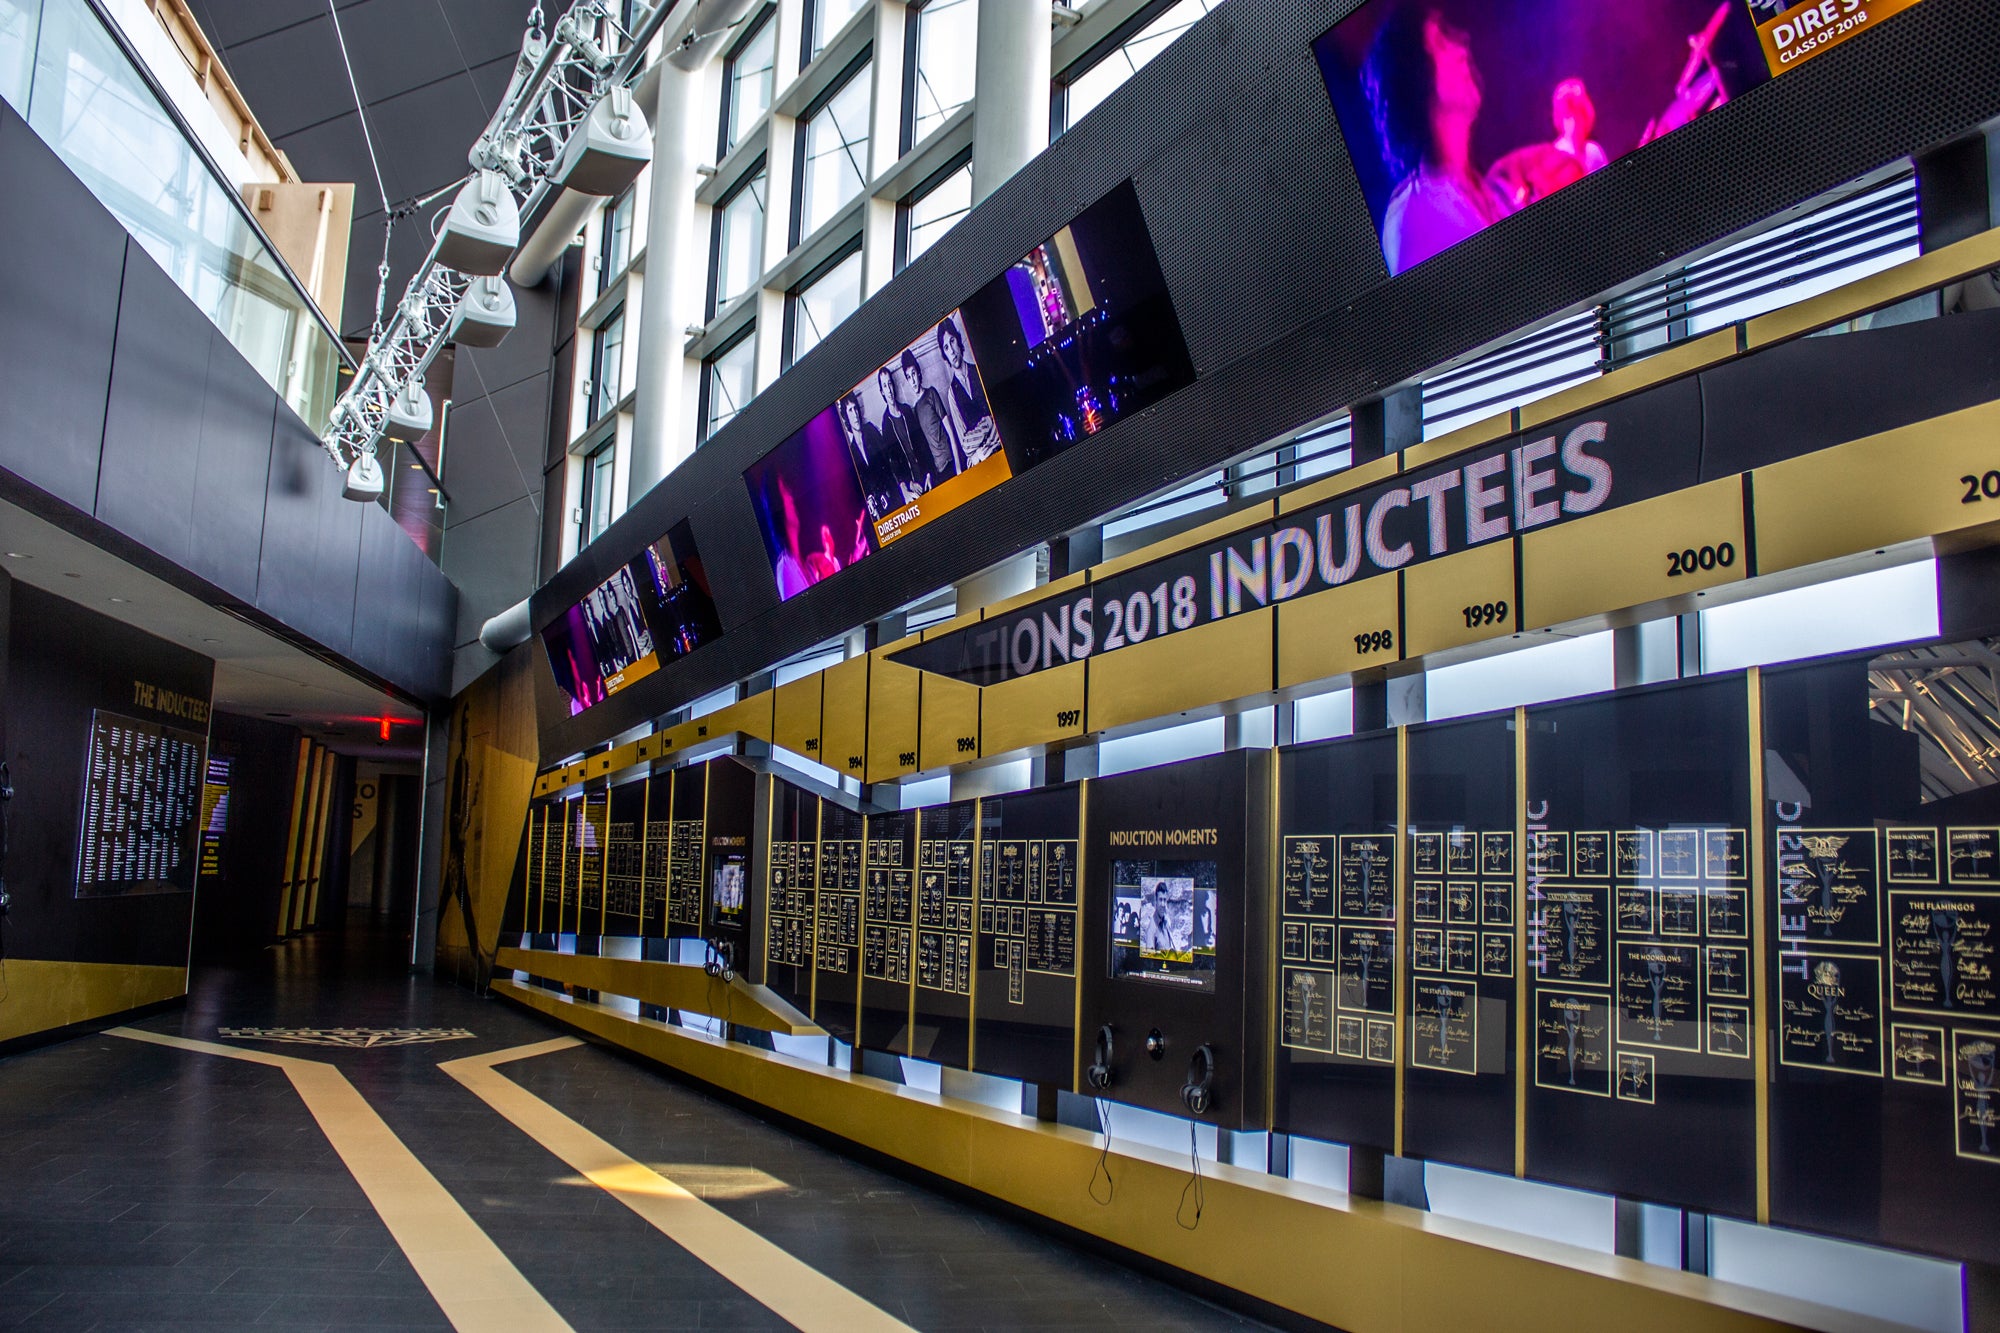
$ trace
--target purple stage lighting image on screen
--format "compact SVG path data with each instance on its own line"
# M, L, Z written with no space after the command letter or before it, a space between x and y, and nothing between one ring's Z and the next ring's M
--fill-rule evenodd
M1401 273L1770 79L1749 0L1372 0L1313 42L1322 73L1392 275ZM1688 181L1688 189L1713 188L1714 182Z
M870 554L875 548L869 513L834 407L827 408L746 471L745 477L781 600L788 599Z

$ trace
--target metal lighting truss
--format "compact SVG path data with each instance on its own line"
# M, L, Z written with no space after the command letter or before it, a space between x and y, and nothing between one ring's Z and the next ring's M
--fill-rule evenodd
M505 98L468 155L474 188L480 171L494 171L504 179L522 218L529 218L553 189L571 139L581 131L597 104L615 88L627 87L641 69L646 47L675 1L661 0L645 8L627 33L610 11L614 0L576 0L544 39L537 8ZM454 317L474 278L439 262L447 232L441 227L426 258L410 281L389 325L376 333L349 386L331 410L323 445L343 469L364 455L373 455L387 430L392 402L407 384L418 384L452 332Z

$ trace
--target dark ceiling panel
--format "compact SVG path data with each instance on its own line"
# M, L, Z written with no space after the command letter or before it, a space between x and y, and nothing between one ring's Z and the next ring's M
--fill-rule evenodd
M475 383L460 383L448 426L444 480L451 499L452 526L539 490L543 438L538 424L546 420L550 375L544 372L487 396Z
M449 23L434 0L366 0L341 12L341 26L354 67L356 83L365 102L370 106L449 76L465 72Z
M370 105L370 122L390 198L397 201L435 190L467 174L470 147L485 126L490 114L469 76L461 74Z
M322 16L225 49L225 65L266 132L275 141L353 109L353 101L330 18L321 7Z
M432 0L441 4L465 60L475 66L502 56L511 57L519 53L533 0ZM557 12L551 7L545 6L545 15Z
M219 47L226 48L326 14L325 0L190 0L191 9L210 41Z

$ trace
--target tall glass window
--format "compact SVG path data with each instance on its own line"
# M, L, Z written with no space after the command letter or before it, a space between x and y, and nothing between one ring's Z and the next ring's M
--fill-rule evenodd
M724 156L740 142L742 136L770 106L774 84L776 28L772 7L767 7L755 21L752 30L725 62L725 101L720 155Z
M978 0L928 0L911 15L909 70L906 89L905 150L919 143L973 97Z
M761 275L767 187L766 173L761 166L715 209L710 316L750 289Z
M1066 85L1058 132L1074 125L1141 68L1219 4L1223 0L1176 0L1133 36Z
M746 335L709 360L704 366L702 440L710 439L746 405L754 395L755 338Z
M805 39L804 61L808 63L822 52L854 16L869 4L869 0L808 0Z
M622 395L622 363L624 332L624 311L622 307L610 315L594 333L592 348L592 366L588 416L593 423L614 408Z
M597 290L600 295L607 289L630 260L635 208L635 191L629 188L610 207L605 215L600 247Z
M971 165L968 161L907 202L902 211L903 230L901 267L913 261L956 224L970 209L972 182Z
M787 365L795 363L820 342L834 328L857 310L862 300L861 284L862 264L860 250L856 249L812 281L798 289L792 296L791 335Z
M800 210L795 222L794 243L813 232L861 192L868 172L870 89L869 66L865 61L801 124L799 135Z
M579 509L578 545L580 549L593 541L607 529L612 519L612 494L616 451L614 435L585 457L583 462L581 503Z

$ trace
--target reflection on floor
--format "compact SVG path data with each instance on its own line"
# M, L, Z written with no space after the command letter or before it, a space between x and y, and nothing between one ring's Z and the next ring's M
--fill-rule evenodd
M428 1287L371 1201L330 1139L372 1132L378 1152L399 1140L450 1196L444 1210L470 1220L557 1316L574 1329L912 1326L921 1329L1145 1325L1152 1328L1255 1327L1243 1319L1026 1228L851 1161L603 1050L549 1042L559 1033L514 1008L406 973L397 942L351 930L270 950L256 967L199 971L188 1008L134 1025L149 1032L333 1067L389 1132L316 1121L284 1067L99 1034L0 1061L0 1327L78 1330L154 1327L453 1327L524 1327ZM787 1308L786 1295L816 1281L830 1300ZM469 1059L539 1042L549 1048L500 1061ZM438 1066L451 1061L479 1076L463 1082Z

